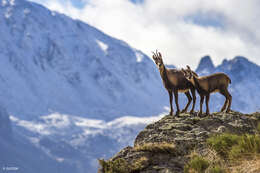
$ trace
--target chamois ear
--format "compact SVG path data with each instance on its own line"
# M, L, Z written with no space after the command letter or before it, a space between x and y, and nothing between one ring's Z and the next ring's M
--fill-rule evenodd
M181 67L181 72L185 74L186 74L186 71L182 68Z
M152 57L155 61L157 59L156 55L153 51L152 53L153 55Z
M162 60L162 56L160 52L158 52L160 60L161 58Z
M156 60L155 55L154 55L151 57L155 60Z
M187 73L191 76L193 76L193 73L190 67L187 65L187 69L186 73Z

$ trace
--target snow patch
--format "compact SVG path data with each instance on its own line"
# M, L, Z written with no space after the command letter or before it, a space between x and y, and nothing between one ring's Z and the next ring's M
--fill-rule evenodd
M141 124L148 124L156 121L160 119L164 115L159 115L161 116L145 117L140 117L126 116L119 118L116 119L112 121L107 123L107 128L115 127L120 128L126 126L131 126Z
M30 9L26 8L25 10L24 8L24 14L26 15L30 13L31 12Z
M2 5L3 7L6 6L7 2L6 0L2 0Z
M15 4L15 0L10 0L9 2L11 6L14 6Z
M56 13L53 11L51 11L51 15L54 16L56 16Z
M97 43L102 50L106 53L107 53L108 45L103 42L99 40L96 40Z
M44 135L49 135L50 133L51 132L44 130L46 129L46 125L45 124L37 123L33 121L31 121L21 120L13 116L10 116L10 120L17 124L19 126L23 127L28 130L34 132Z
M141 52L137 52L135 53L137 62L141 62L143 59L143 54L139 53Z
M154 116L150 117L145 117L125 116L106 122L102 120L91 119L85 118L69 115L65 115L57 113L52 114L40 117L40 119L32 121L22 120L14 116L10 116L10 120L18 126L22 127L34 133L45 136L46 135L52 135L56 134L61 135L69 135L73 136L74 133L78 135L80 133L85 136L88 135L94 135L98 133L103 133L109 130L116 129L120 129L126 127L131 127L141 125L145 125L156 121L160 119L163 115ZM76 130L73 133L72 128Z
M66 127L70 125L70 121L68 115L64 115L56 113L53 114L52 114L45 116L41 117L41 119L43 119L45 121L46 125L54 127L61 128Z
M64 160L64 158L60 158L58 157L55 159L59 162L63 162Z
M82 118L78 117L74 120L76 120L75 125L81 127L95 128L99 128L101 129L105 128L105 122L102 120L97 120Z
M7 10L5 14L5 18L7 19L11 17L12 15L12 8L7 8Z

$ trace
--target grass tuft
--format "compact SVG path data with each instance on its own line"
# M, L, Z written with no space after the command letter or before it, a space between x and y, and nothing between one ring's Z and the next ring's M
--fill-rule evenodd
M251 135L247 134L239 136L240 135L228 134L223 134L211 137L207 140L207 142L221 157L226 158L234 158L238 157L243 154L253 154L260 153L260 137L257 135Z
M113 161L109 160L110 161L106 161L102 159L98 161L100 162L99 163L102 168L104 173L126 173L130 172L130 169L127 163L124 159L117 159Z
M255 135L250 135L246 134L246 135L241 136L239 141L237 145L233 146L230 152L230 156L231 158L235 158L241 155L242 154L253 154L260 153L260 140L259 136Z
M207 170L207 173L226 173L226 171L224 169L217 165L217 166L210 168Z
M111 160L106 161L102 159L99 160L99 163L104 173L132 173L139 172L145 168L149 165L149 161L148 158L143 156L133 161L133 163L126 163L128 162L121 158L120 158L113 161Z
M198 156L194 156L190 161L184 168L184 172L187 173L204 173L207 168L209 167L210 163L202 157Z
M260 121L257 125L256 129L259 134L260 134Z
M229 154L230 149L231 151L232 146L236 145L240 139L241 138L237 135L224 133L224 134L214 136L207 139L207 142L211 148L212 147L221 157L227 158Z

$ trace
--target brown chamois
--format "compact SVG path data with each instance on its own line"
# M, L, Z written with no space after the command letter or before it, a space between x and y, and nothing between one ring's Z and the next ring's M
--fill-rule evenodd
M164 64L163 62L161 53L156 50L155 54L153 51L153 56L152 56L160 72L160 73L164 86L168 92L169 96L170 104L170 115L173 115L173 109L172 104L173 94L174 92L175 101L177 110L176 112L176 116L179 116L180 111L178 101L178 92L184 92L188 99L188 102L185 107L182 111L182 113L187 112L187 110L193 98L193 105L191 111L189 112L193 114L195 105L196 99L195 87L193 86L189 80L187 80L181 70L171 69L167 69ZM192 71L193 75L197 76L197 75L194 71L193 73ZM189 91L190 90L191 90L192 96L192 98Z
M204 101L204 97L206 97L206 115L210 115L209 106L210 93L218 92L224 96L225 96L226 100L220 112L224 112L226 110L226 112L230 112L231 103L232 101L232 97L228 90L228 87L230 83L231 85L231 80L226 74L222 73L216 73L206 76L201 77L195 76L193 74L189 66L187 66L187 70L182 69L182 71L187 79L191 82L196 89L200 96L200 109L199 116L203 115L202 114L202 106ZM228 103L228 108L227 105ZM226 108L227 107L227 111Z

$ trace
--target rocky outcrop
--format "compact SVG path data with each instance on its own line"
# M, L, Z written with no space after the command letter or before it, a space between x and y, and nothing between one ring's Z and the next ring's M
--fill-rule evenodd
M109 160L112 163L119 160L128 166L123 172L157 173L155 172L166 173L179 173L184 171L184 167L190 159L190 153L193 151L204 152L207 147L206 141L211 135L227 132L225 133L244 134L253 134L257 132L257 126L260 119L260 113L248 114L242 114L238 112L233 112L229 113L214 113L210 116L201 118L187 114L181 114L181 118L177 118L168 115L156 122L148 125L145 129L138 134L134 143L134 147L126 147ZM99 171L101 173L106 172L103 164Z

